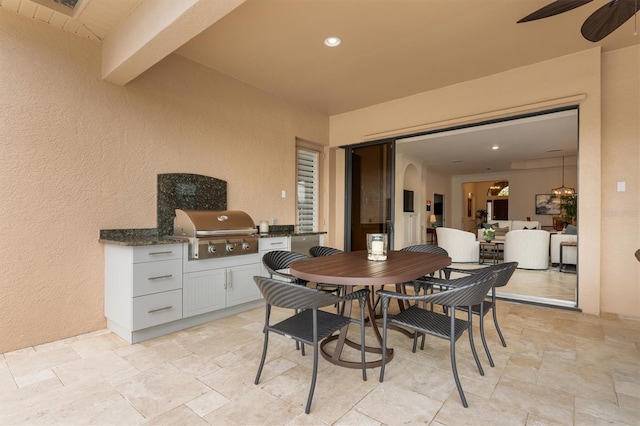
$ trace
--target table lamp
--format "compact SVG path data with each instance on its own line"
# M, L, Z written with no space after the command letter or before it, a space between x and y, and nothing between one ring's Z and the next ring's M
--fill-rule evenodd
M435 228L435 224L437 220L435 215L431 214L433 215L430 215L429 221L430 221L432 228Z

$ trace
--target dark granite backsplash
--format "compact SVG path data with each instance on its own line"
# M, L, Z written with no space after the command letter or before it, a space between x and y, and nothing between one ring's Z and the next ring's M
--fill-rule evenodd
M142 228L140 229L108 229L100 230L100 240L110 240L117 241L124 240L147 239L158 238L158 230L154 228Z
M294 225L269 225L269 234L290 234L294 233Z
M227 210L227 181L201 175L182 173L171 173L169 174L158 174L157 181L157 216L158 236L173 235L173 220L175 216L175 209L192 210Z

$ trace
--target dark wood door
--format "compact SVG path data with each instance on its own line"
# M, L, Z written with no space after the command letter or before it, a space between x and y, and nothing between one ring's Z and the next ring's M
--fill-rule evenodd
M366 233L388 233L389 248L393 248L392 206L393 194L393 146L391 142L381 142L347 148L347 191L346 198L349 229L345 236L345 247L346 251L366 250Z
M497 199L493 201L493 220L508 220L508 199L503 199L501 200Z

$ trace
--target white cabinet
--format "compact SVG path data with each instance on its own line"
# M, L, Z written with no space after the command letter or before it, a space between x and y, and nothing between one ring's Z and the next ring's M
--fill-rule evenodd
M109 328L131 343L135 331L182 319L182 244L155 245L149 246L126 246L105 244L105 314Z
M402 247L405 247L415 245L420 243L419 237L420 233L418 231L418 214L403 213L403 232Z
M208 269L185 273L183 287L183 314L185 318L226 308L261 299L261 294L254 282L253 276L260 275L260 266L257 255L230 257L222 262L218 259L196 261Z
M286 237L264 237L260 238L259 242L260 260L260 275L264 277L269 277L269 274L262 262L262 256L268 252L278 250L290 250L290 238L285 236Z

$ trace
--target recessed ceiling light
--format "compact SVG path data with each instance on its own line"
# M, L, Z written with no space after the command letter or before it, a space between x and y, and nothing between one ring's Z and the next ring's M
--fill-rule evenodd
M330 37L329 37L324 40L324 44L328 47L336 47L340 45L341 43L341 39L337 37L332 37L334 36Z
M495 145L490 149L494 150L498 150L499 148L499 146Z

